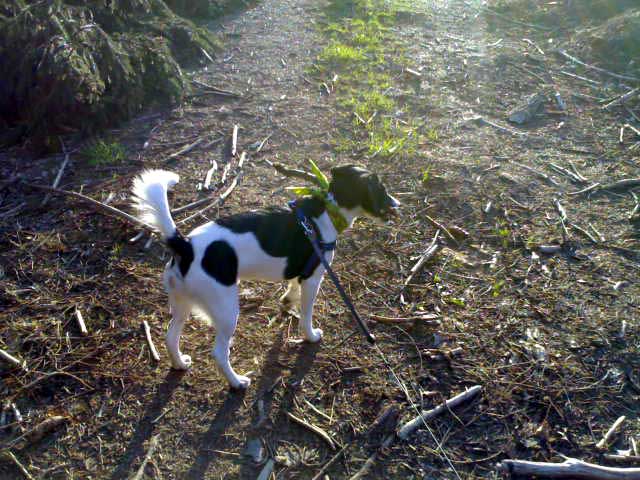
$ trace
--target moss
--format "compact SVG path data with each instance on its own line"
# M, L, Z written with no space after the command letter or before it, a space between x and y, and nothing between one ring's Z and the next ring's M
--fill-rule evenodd
M175 14L169 5L180 3L160 0L112 0L108 2L96 2L92 0L55 0L31 3L24 0L10 0L0 5L0 68L4 74L0 82L0 126L5 132L0 141L15 142L28 135L36 143L47 143L47 139L62 133L77 132L88 133L115 123L140 111L144 106L154 102L169 103L179 102L188 91L188 83L180 67L191 66L206 59L205 51L211 56L219 47L218 40L209 30ZM218 1L202 0L192 2L193 6L212 8L209 12L219 12L225 7L246 4L238 0Z

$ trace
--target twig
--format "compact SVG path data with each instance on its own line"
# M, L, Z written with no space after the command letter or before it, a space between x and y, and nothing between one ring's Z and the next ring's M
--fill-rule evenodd
M264 466L260 472L257 478L257 480L269 480L270 477L275 465L275 461L273 459L269 459Z
M157 435L153 436L149 442L149 448L142 463L136 473L132 478L132 480L141 480L144 476L144 471L146 467L157 447L159 443L159 439L160 435L156 434Z
M405 281L403 288L407 286L411 281L414 277L433 256L437 253L440 248L438 241L440 230L437 230L431 242L425 251L411 269L410 274Z
M640 87L637 87L622 95L618 97L612 101L603 106L602 109L605 110L615 106L623 104L630 99L640 93Z
M237 154L237 146L238 130L239 128L237 124L233 127L231 143L231 154L234 158Z
M222 89L218 87L213 86L197 80L190 80L193 84L199 87L207 90L215 94L232 97L242 98L242 95L228 90Z
M349 443L344 446L326 463L323 466L318 472L311 480L320 480L325 473L341 456L345 454L347 450L351 445L353 443Z
M420 415L411 420L406 423L398 430L397 434L400 439L405 440L411 433L417 429L427 421L440 415L446 411L452 409L474 397L480 392L482 388L479 384L470 388L464 392L448 400L442 404L428 411L422 411Z
M317 178L312 174L305 171L288 167L283 164L276 162L272 162L268 160L265 160L266 163L272 167L279 173L285 176L290 177L294 177L299 178L319 186L320 184Z
M59 169L52 185L52 188L57 188L61 180L64 171L68 163L69 159L69 153L65 152L65 156L63 161ZM51 197L51 193L47 193L40 206L45 206Z
M205 140L205 137L200 137L193 142L189 144L177 151L169 155L165 161L165 163L169 163L176 158L187 153L191 151L199 145Z
M526 165L516 162L511 162L518 166L540 177L549 183L550 183L555 186L559 186L559 185L555 180L544 173L540 171Z
M592 243L597 244L599 243L597 239L591 235L588 231L582 228L575 224L571 223L568 225L589 239Z
M217 170L218 166L217 162L214 160L212 165L211 168L207 171L203 185L204 190L209 190L211 183L213 175Z
M458 244L457 240L449 231L445 226L434 219L428 215L425 214L425 218L434 226L438 229L442 230L449 240L453 242L454 244Z
M262 149L266 143L273 135L273 133L270 134L262 140L256 150L256 153L259 153Z
M421 322L422 325L440 325L439 315L434 313L430 314L426 314L422 316L398 317L390 317L369 313L368 318L379 323L390 324L404 324L412 322Z
M600 183L594 183L594 184L578 191L572 192L568 192L567 195L577 195L589 192L600 187Z
M506 459L497 465L498 470L509 474L513 476L541 476L549 478L565 478L595 480L640 480L640 468L621 468L605 467L589 463L573 458L566 458L564 462L560 463L536 462Z
M508 16L499 13L485 6L484 10L488 13L509 22L515 24L529 27L545 31L551 31L551 28L540 25L527 23L516 20Z
M80 333L84 336L88 334L88 332L81 312L76 306L75 315L76 319L80 329Z
M4 350L0 349L0 358L1 358L5 361L19 368L26 370L26 362L22 362L18 359L14 357L10 354Z
M513 135L524 136L528 136L528 133L515 130L505 127L481 117L477 117L472 120L481 125L486 125L491 126L499 130Z
M570 180L576 183L584 183L588 182L584 178L569 170L556 164L550 162L549 165L553 170L570 178Z
M615 182L600 186L600 190L626 190L640 186L640 178L636 178L634 179L625 179Z
M560 71L561 74L580 80L590 83L594 85L599 85L602 83L585 77L568 72L564 71Z
M378 449L369 457L358 471L354 475L350 477L350 480L360 480L366 477L369 472L374 465L377 458L381 450L388 448L392 444L396 437L396 434L388 434L385 438Z
M627 418L624 416L620 416L605 434L601 440L596 444L596 448L600 450L600 449L604 449L608 445L611 438L618 430L622 425Z
M573 62L578 64L584 67L610 76L617 79L634 81L636 82L640 81L640 79L631 76L623 75L618 74L583 62L575 57L572 56L565 51L560 49L561 50L556 51L562 56Z
M49 191L54 193L61 194L77 198L100 208L122 219L126 220L130 223L146 229L150 231L155 231L151 226L131 215L114 207L105 204L94 199L79 193L50 187L46 186L27 183L23 183L25 186L36 189Z
M286 412L288 417L295 422L311 431L321 437L334 451L336 447L334 442L327 432L322 429L299 418L295 416L289 412Z
M29 480L35 480L35 479L12 452L9 450L1 452L2 454L0 457L3 456L9 458L23 475L23 476Z
M147 321L143 319L143 324L146 340L152 355L152 356L155 361L160 361L160 357L158 352L153 342L151 335L150 327Z
M67 417L61 416L53 416L48 418L47 418L34 427L10 442L6 447L11 448L23 442L25 443L18 448L23 448L28 445L38 441L51 431L68 420Z

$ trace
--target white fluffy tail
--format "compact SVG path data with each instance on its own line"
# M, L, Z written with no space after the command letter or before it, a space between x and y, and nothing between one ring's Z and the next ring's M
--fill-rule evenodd
M179 182L179 175L168 171L160 170L147 170L134 179L132 191L134 204L138 211L138 218L155 228L161 235L164 241L170 238L176 233L176 226L171 216L170 210L167 197L167 191Z

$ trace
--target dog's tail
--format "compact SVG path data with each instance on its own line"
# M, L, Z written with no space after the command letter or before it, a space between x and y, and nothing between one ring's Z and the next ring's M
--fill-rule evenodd
M167 195L168 190L179 182L179 175L163 170L146 170L134 179L132 191L134 205L138 211L138 218L152 226L160 235L162 239L175 254L182 256L188 255L191 250L191 245L179 232L171 215Z

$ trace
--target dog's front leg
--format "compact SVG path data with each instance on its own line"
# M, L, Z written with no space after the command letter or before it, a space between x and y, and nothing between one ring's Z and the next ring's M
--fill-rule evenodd
M323 332L320 328L313 328L313 324L312 319L315 300L323 278L323 272L316 271L314 275L307 279L301 281L301 303L300 330L302 335L306 341L313 343L320 342Z

